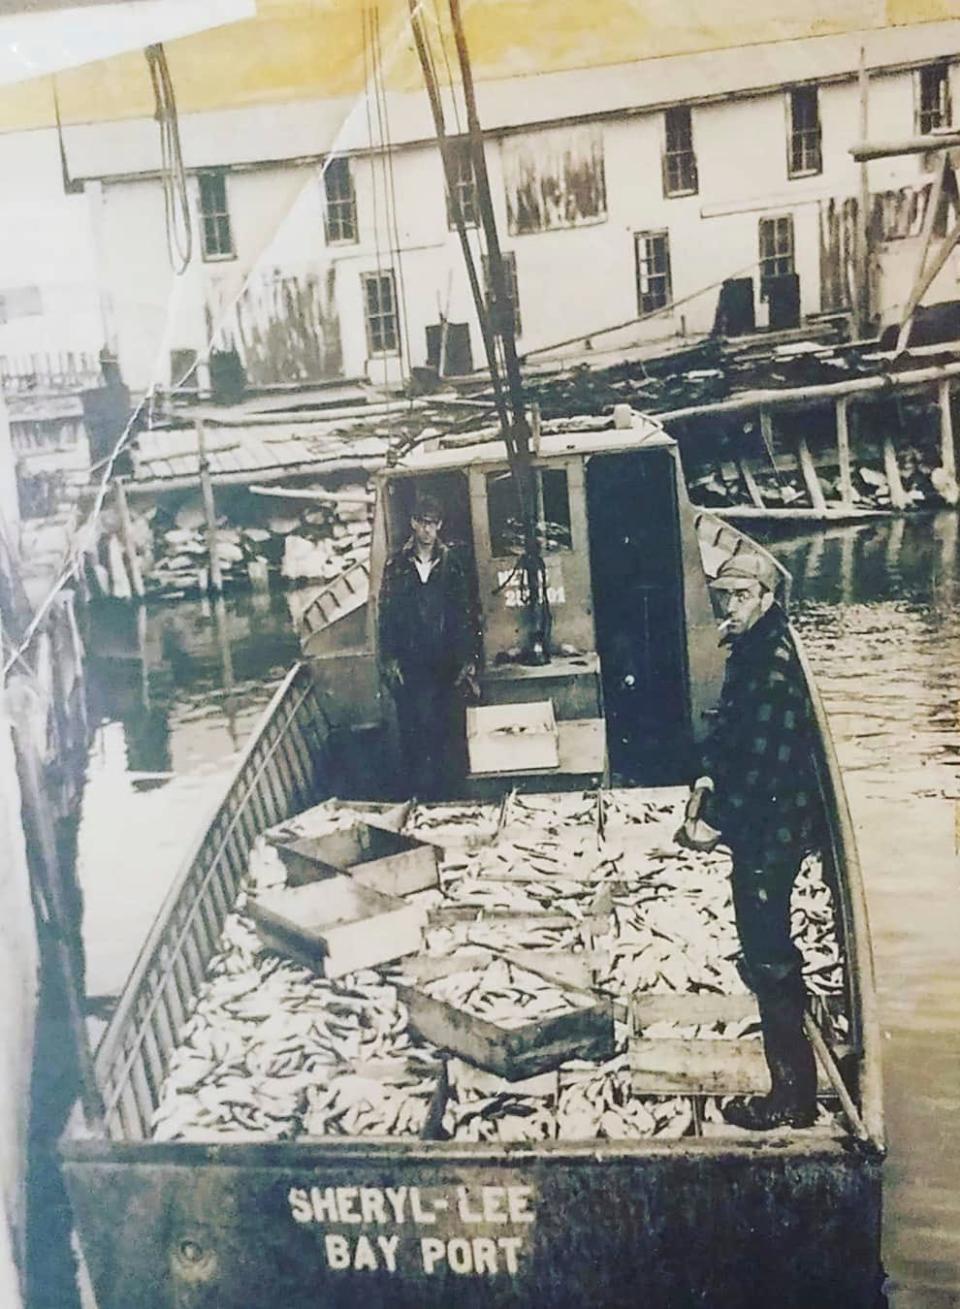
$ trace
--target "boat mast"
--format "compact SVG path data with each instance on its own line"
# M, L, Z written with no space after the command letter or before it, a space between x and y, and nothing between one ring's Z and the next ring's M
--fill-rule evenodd
M545 570L537 527L537 493L531 457L531 432L526 413L514 328L514 308L507 284L489 182L469 54L463 27L459 0L448 0L466 106L469 144L480 216L487 248L491 304L488 312L461 210L453 160L445 127L438 87L419 18L420 0L408 0L414 39L430 103L452 211L464 257L482 336L501 430L517 494L523 538L523 553L517 565L526 582L521 588L529 616L529 637L525 657L533 663L548 663L550 619ZM496 340L500 340L506 373L509 408L505 397L496 352Z

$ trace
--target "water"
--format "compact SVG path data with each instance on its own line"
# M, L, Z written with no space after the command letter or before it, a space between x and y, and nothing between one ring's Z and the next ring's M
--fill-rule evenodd
M88 675L91 721L96 724L81 807L77 861L83 892L88 996L109 997L118 994L172 880L222 792L239 753L277 685L298 655L298 643L286 601L283 596L249 595L216 606L206 601L184 601L134 613L120 609L98 617L90 636Z
M957 515L942 515L836 531L774 544L774 551L795 576L795 612L831 721L862 859L873 938L883 1040L885 1102L889 1155L885 1171L884 1257L893 1309L952 1309L960 1304L960 880L956 817L960 800L960 582Z
M886 1166L884 1251L893 1309L946 1309L960 1305L960 861L955 848L955 807L960 801L960 606L957 516L945 515L861 526L780 541L772 547L795 576L795 612L831 719L864 866L880 997L889 1160ZM220 626L210 606L188 602L155 610L137 625L97 631L90 674L99 725L92 753L79 836L79 866L85 893L89 993L116 994L172 879L270 693L297 651L284 601L260 597L231 603ZM229 658L217 633L229 632Z

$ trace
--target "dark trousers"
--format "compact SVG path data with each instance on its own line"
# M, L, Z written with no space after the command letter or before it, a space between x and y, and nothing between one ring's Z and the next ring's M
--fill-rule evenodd
M792 940L790 925L791 894L802 863L802 853L795 850L778 851L733 847L732 885L736 922L742 953L741 976L757 997L766 1058L770 1072L773 1097L792 1107L812 1107L816 1093L816 1064L813 1052L803 1028L806 994L802 973L802 956Z
M404 683L394 691L399 737L401 772L399 791L407 797L415 796L424 801L433 801L455 792L457 783L456 732L455 720L459 705L449 677L426 670L403 671Z

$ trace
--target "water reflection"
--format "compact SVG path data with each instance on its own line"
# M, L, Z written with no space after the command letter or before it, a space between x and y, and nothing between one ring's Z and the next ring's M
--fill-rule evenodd
M884 1250L894 1309L945 1309L960 1304L960 1097L960 920L954 828L960 757L957 705L960 701L960 631L957 515L877 522L772 544L773 550L794 575L795 618L805 640L830 717L849 796L867 886L884 1038L884 1074L890 1154L886 1170Z
M222 789L224 779L277 684L299 651L285 596L255 595L226 601L194 601L136 611L117 606L101 610L88 636L88 685L92 723L96 724L84 792L78 843L79 871L84 890L89 993L93 996L117 994L193 836L199 830Z

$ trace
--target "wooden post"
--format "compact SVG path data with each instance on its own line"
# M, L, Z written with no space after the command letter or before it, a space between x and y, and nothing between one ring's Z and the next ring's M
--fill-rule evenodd
M138 598L143 598L145 591L140 561L137 553L127 499L125 493L124 479L120 477L115 481L115 496L128 572L134 593Z
M198 451L200 481L206 522L206 532L209 561L209 584L214 593L221 594L223 589L222 575L217 547L216 515L213 490L205 444L204 422L198 418L195 423Z
M760 428L762 440L766 450L774 477L779 485L779 478L775 455L775 433L772 412L764 405L760 410Z
M844 507L853 505L853 493L849 419L849 396L840 396L836 403L836 428L841 501Z
M859 178L859 198L857 216L857 265L856 312L858 333L861 338L868 336L872 310L870 288L871 264L869 244L870 222L870 195L867 160L860 161ZM867 141L869 113L869 80L867 71L865 46L861 46L858 81L859 97L859 124L861 141Z
M825 514L827 507L823 491L805 435L801 434L798 439L798 457L801 471L813 509L818 513Z
M751 502L753 506L760 509L764 508L764 503L758 485L746 458L738 457L736 462L739 473Z
M884 470L888 481L891 503L891 507L898 511L906 508L907 501L901 478L892 436L888 433L884 434L883 447Z
M940 416L941 464L943 472L956 482L956 452L952 413L952 399L950 378L944 378L939 382L938 392Z

